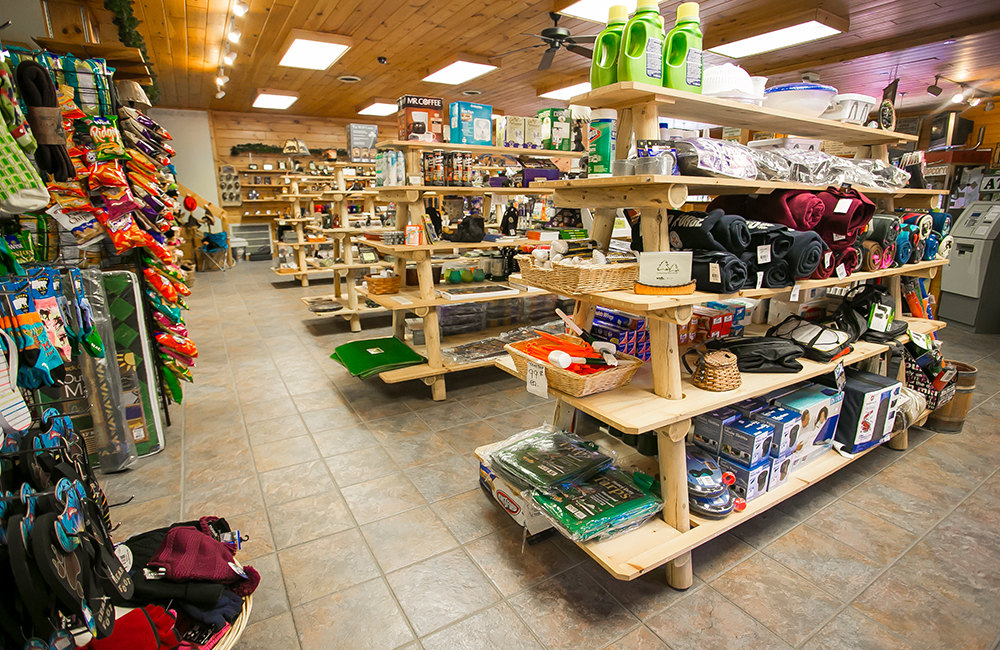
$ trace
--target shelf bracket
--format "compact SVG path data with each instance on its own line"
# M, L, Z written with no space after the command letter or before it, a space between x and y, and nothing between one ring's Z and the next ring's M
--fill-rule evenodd
M693 306L689 305L683 305L677 307L658 310L649 313L650 317L677 325L682 325L687 324L691 320L693 313Z
M426 317L429 311L429 307L418 307L413 309L414 313L419 317L422 318Z

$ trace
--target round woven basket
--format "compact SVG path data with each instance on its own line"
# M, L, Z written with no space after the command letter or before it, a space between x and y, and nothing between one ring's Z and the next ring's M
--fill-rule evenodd
M368 275L365 275L364 278L367 283L368 289L368 293L373 295L394 294L399 293L401 284L401 276L392 276L386 278Z
M696 387L713 392L722 392L737 389L741 384L741 378L737 363L737 357L729 352L720 350L705 352L692 348L685 354L685 366L687 367L686 355L695 352L699 355L694 370L688 368L691 373L691 381Z

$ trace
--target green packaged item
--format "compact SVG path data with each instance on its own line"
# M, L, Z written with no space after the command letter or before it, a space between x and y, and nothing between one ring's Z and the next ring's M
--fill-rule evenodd
M594 45L590 78L592 89L612 84L618 82L618 60L621 48L622 35L628 19L628 8L623 5L610 6L609 17L606 27L598 36Z
M557 489L545 494L534 490L530 496L540 507L542 511L564 535L580 542L605 539L639 526L663 508L661 500L639 487L628 473L615 468L611 468L582 483Z
M407 345L395 337L380 338L355 341L338 346L330 357L341 364L353 375L363 380L377 374L391 370L425 363L426 359L414 351Z
M596 445L581 439L573 434L559 431L546 426L524 432L515 436L506 444L491 453L491 465L496 472L517 487L526 489L531 488L548 491L556 487L586 480L611 465L612 459L597 450Z
M663 53L665 77L663 85L670 88L696 93L702 93L703 62L702 37L699 14L699 5L694 2L687 2L678 6L675 26L667 35Z

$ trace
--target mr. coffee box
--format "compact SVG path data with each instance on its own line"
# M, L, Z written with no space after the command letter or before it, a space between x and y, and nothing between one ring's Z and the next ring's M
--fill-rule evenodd
M443 99L439 98L405 95L397 100L398 114L399 140L411 140L427 142L443 142Z
M771 471L771 463L766 463L750 468L724 457L720 457L719 466L725 472L731 472L735 477L735 481L731 487L734 492L748 502L767 492Z
M765 423L773 427L773 436L770 449L770 456L777 458L790 455L797 445L798 437L801 427L801 416L795 411L779 407L771 407L753 414L752 419Z

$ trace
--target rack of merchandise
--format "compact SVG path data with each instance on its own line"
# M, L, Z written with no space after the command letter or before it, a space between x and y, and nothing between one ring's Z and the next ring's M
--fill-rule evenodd
M668 584L682 590L692 585L691 550L802 490L853 461L833 451L802 469L790 481L722 520L706 520L690 514L686 477L685 441L693 416L833 371L840 363L847 365L884 353L889 347L859 340L851 353L834 363L803 362L803 370L795 374L755 374L745 376L740 389L715 393L699 389L681 376L681 351L677 327L690 321L694 304L726 297L702 292L681 296L641 296L627 290L579 295L574 320L587 329L599 304L646 317L653 357L628 386L578 399L550 389L557 400L553 425L570 429L577 408L626 433L656 432L661 483L665 501L662 519L655 518L637 529L603 542L584 543L579 545L616 578L630 580L666 564ZM618 110L618 143L659 138L659 115L855 144L862 155L886 160L888 144L916 140L916 136L879 130L636 83L623 81L571 99L571 103ZM536 187L553 189L555 205L597 208L591 236L607 248L618 206L639 208L645 251L669 251L667 208L681 209L690 194L765 193L799 184L678 176L633 176L539 183ZM839 286L886 276L896 305L901 304L901 276L933 277L946 260L934 260L881 271L797 282L797 289ZM883 211L897 207L932 207L939 199L939 190L871 190ZM944 327L944 322L912 318L910 330L928 334ZM736 295L764 298L792 291L796 288L746 290ZM510 357L498 359L497 366L519 377ZM894 448L906 448L905 430L887 443ZM620 145L615 157L624 159L629 147Z

